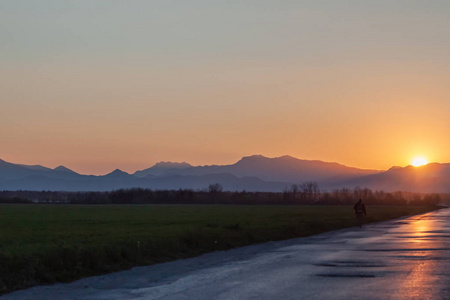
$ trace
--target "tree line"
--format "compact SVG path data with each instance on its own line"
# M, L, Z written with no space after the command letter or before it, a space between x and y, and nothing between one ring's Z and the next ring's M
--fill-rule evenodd
M368 205L436 205L443 202L450 203L450 195L433 193L427 194L404 192L387 192L380 190L373 191L367 188L356 187L352 189L346 188L337 189L330 191L321 191L318 184L314 182L307 182L287 187L281 192L256 192L240 191L232 192L223 190L222 186L218 183L211 184L207 189L194 191L190 189L168 190L156 190L137 188L123 189L107 192L66 192L44 191L0 191L0 203L41 203L64 204L258 204L273 205L277 204L302 205L349 205L361 198Z

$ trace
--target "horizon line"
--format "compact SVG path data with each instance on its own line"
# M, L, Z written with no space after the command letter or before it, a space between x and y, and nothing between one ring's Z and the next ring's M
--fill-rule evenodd
M429 165L438 164L445 164L447 163L434 162L430 162L424 165L420 166L414 166L411 164L404 166L394 165L386 169L380 169L362 168L358 167L350 166L334 161L328 161L317 159L303 159L295 157L291 155L284 155L275 157L271 157L265 156L261 154L256 154L252 155L244 156L234 163L228 164L217 164L193 165L185 161L181 162L173 161L159 161L148 167L141 169L137 169L133 172L128 172L123 170L119 168L115 168L111 171L103 174L86 174L75 171L73 169L62 164L54 168L39 164L29 164L15 163L8 161L6 161L0 158L0 162L3 162L15 165L26 167L39 167L54 170L62 167L67 169L80 175L91 176L104 176L112 173L118 171L131 175L135 174L137 172L145 170L156 166L161 163L184 164L188 164L191 168L200 167L225 166L233 165L246 158L256 157L260 157L270 159L291 158L302 161L313 162L319 162L333 164L337 164L345 167L357 169L365 171L369 171L384 172L389 170L393 168L402 168L411 167L418 168Z

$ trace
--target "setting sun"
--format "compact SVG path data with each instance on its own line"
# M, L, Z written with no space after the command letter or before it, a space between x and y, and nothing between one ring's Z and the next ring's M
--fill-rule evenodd
M417 157L412 160L412 165L416 167L426 165L428 163L427 159L426 159L423 157Z

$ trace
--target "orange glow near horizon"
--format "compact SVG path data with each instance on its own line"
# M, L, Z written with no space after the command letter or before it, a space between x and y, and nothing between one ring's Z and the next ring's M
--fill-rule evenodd
M416 3L406 10L394 9L389 1L357 4L328 0L320 1L199 1L183 5L170 1L115 1L113 5L103 1L62 1L55 5L50 1L28 6L19 1L2 1L0 12L0 35L5 41L0 52L0 159L16 164L41 165L52 168L62 165L82 174L104 175L118 168L129 173L148 168L161 161L186 162L192 165L233 164L243 157L258 154L273 158L288 155L301 159L335 162L351 167L381 171L396 166L420 165L411 158L423 154L428 162L450 163L450 88L450 61L448 54L450 19L450 2Z
M425 158L421 156L420 157L416 157L413 159L411 164L415 167L417 167L422 166L428 164L428 160Z

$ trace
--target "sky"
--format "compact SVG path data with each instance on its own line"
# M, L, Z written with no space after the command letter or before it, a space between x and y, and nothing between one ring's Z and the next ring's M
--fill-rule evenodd
M0 159L15 163L51 166L63 165L83 174L105 174L117 168L130 172L147 168L159 161L189 162L194 165L231 164L248 155L259 154L270 157L289 155L299 158L336 162L359 168L384 170L394 166L407 166L417 156L423 156L430 162L450 163L450 1L341 0L317 1L233 1L196 0L188 1L107 0L89 1L30 1L0 0Z

